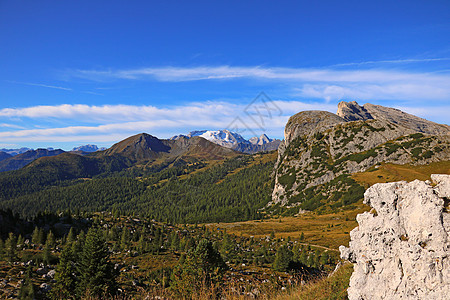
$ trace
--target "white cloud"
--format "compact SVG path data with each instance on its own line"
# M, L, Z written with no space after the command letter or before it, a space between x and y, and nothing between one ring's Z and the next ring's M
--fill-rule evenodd
M0 140L4 143L29 144L34 142L55 143L69 142L76 143L113 143L132 135L142 132L146 132L161 138L167 138L175 134L186 133L191 130L232 128L230 124L238 117L246 124L238 124L238 130L242 130L244 136L260 135L264 132L273 137L282 137L285 125L289 117L298 112L305 110L324 110L336 113L336 104L320 103L307 103L299 101L288 101L276 100L272 102L279 110L274 112L270 117L264 117L264 127L257 123L260 116L252 118L243 112L247 105L221 102L192 103L188 105L165 108L160 108L152 106L110 105L100 106L78 105L39 106L24 108L9 108L0 110L0 117L7 118L27 117L33 119L33 128L28 129L8 127L7 131L0 132ZM439 106L414 106L396 107L408 112L443 123L448 122L448 113L450 106L446 104ZM336 93L346 93L346 90L311 87L308 93L321 93L326 96ZM53 119L58 119L54 124L65 124L52 128L48 124L43 128L37 128L38 125L43 126ZM93 124L88 126L73 126L73 124L80 124L80 120L90 120Z
M119 70L78 70L70 72L72 76L101 81L114 79L125 80L153 80L167 82L240 79L267 80L285 83L290 88L301 92L298 96L320 98L328 101L334 99L342 99L342 97L354 97L368 99L424 100L447 101L450 97L450 76L449 72L441 73L415 72L390 69L353 69L345 70L329 68L316 68L306 69L298 68L262 67L258 66L250 67L219 66L214 67L203 66L190 68L174 67L146 68ZM403 60L381 61L394 63L445 60L441 59L415 60L413 59ZM359 64L370 64L373 62L363 62Z
M12 118L25 117L33 119L34 128L0 132L0 140L7 142L21 142L26 141L41 142L46 141L51 142L74 141L86 140L86 137L91 137L91 141L115 142L117 136L124 137L141 132L146 132L165 138L181 133L186 133L190 130L209 129L223 129L232 126L232 122L238 117L245 124L238 124L238 130L245 130L245 135L260 134L266 132L278 137L282 136L284 127L289 117L302 110L323 109L331 111L336 110L332 105L303 103L299 101L284 101L278 100L273 102L279 109L276 114L264 116L247 115L245 111L247 104L236 104L225 102L216 102L194 103L187 105L168 108L159 108L152 106L112 105L98 106L76 105L40 106L24 108L9 108L0 110L0 117L8 117ZM60 126L56 128L36 128L36 125L47 123L50 119L58 119L57 124L79 124L80 120L88 120L94 125L90 126ZM257 123L263 118L264 124Z

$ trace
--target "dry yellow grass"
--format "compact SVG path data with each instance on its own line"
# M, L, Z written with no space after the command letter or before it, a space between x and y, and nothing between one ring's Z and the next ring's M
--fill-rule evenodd
M349 263L342 265L332 276L319 279L315 281L309 282L305 285L298 286L290 290L285 293L281 293L273 299L280 300L292 300L294 299L311 300L347 299L347 289L349 285L349 280L353 270L353 265Z
M250 221L230 223L215 223L206 225L215 231L217 228L226 229L227 233L246 236L253 236L257 238L268 236L274 231L276 238L285 238L289 237L297 239L304 233L304 242L309 244L337 250L340 245L348 245L349 239L349 232L357 226L355 218L358 213L369 210L368 206L359 203L357 209L349 211L340 212L335 214L319 215L312 213L308 213L295 217L285 217L260 221Z
M359 173L352 175L353 179L367 187L368 187L376 183L391 182L404 180L409 182L416 179L423 180L429 180L431 174L450 174L450 161L442 161L440 162L435 162L427 165L419 166L405 165L387 164L383 164L377 169Z

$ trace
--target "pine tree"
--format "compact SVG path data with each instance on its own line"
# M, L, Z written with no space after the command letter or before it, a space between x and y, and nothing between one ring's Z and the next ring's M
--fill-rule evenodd
M130 233L129 231L125 226L122 231L121 239L120 243L122 251L123 250L127 250L129 246L130 242Z
M41 227L38 232L38 244L43 245L45 241L45 234L43 229Z
M50 230L47 236L46 243L50 249L53 249L55 247L56 243L55 237L51 230Z
M6 241L5 242L5 258L11 263L15 261L16 259L17 241L15 236L11 231Z
M20 233L19 236L17 240L17 245L21 247L23 247L24 243L24 239L22 235Z
M329 263L329 256L328 252L324 251L320 257L319 263L321 264L319 265L325 265Z
M178 250L180 245L180 240L178 234L179 233L174 232L172 236L171 244L171 248L174 250Z
M307 257L308 259L307 255L305 251L301 251L301 253L299 257L299 262L302 264L306 266L307 264Z
M147 247L144 234L141 234L139 239L138 242L138 249L141 254L145 252L147 248Z
M226 233L225 232L221 246L220 251L223 256L228 260L234 258L235 254L235 244L231 236Z
M33 284L31 279L32 277L32 268L33 267L29 266L28 267L25 274L25 278L23 283L19 291L18 298L22 300L30 300L35 299L35 288Z
M277 251L273 265L273 269L277 271L281 271L284 272L288 270L292 261L293 255L292 251L286 246L282 244Z
M50 243L47 241L45 244L42 255L43 261L43 263L49 265L51 262L51 257L52 259L50 248L51 250Z
M66 241L67 244L72 244L75 240L76 239L73 227L71 227L67 236Z
M74 299L75 292L76 288L76 270L75 265L76 257L74 254L71 244L67 244L63 250L60 256L60 260L56 268L56 272L55 277L56 282L52 289L51 294L52 299Z
M222 258L219 252L215 250L210 240L202 239L194 250L189 251L185 259L179 261L172 274L172 277L174 289L184 297L189 296L196 292L200 291L203 286L217 288L222 282L223 275L227 267Z
M40 244L39 243L39 231L38 227L35 227L35 228L32 234L32 243L36 245Z
M97 297L108 296L116 293L116 286L113 265L108 261L109 255L108 248L102 233L99 229L90 228L85 240L83 252L81 256L81 260L78 267L78 271L80 275L80 281L77 287L77 294L81 297L86 296Z
M5 247L4 249L4 243L1 237L0 238L0 260L4 259L3 258L4 252Z

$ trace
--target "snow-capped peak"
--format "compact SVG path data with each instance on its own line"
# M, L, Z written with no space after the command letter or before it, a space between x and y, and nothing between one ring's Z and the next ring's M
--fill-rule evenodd
M188 137L199 136L204 138L212 142L225 147L231 148L239 143L248 143L248 141L243 138L240 134L232 132L228 130L217 130L215 131L203 130L201 131L195 131L191 132L187 135Z

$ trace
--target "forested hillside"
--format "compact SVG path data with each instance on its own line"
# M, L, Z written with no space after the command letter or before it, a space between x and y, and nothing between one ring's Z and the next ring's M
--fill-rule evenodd
M223 222L262 218L258 210L264 207L270 199L270 193L272 188L270 175L276 158L276 152L266 154L244 155L221 161L198 162L193 163L182 160L170 161L147 168L136 167L116 172L105 172L89 178L87 170L74 167L72 173L70 166L55 166L55 158L50 166L41 161L38 168L28 168L0 175L0 182L2 186L0 208L9 209L25 217L31 217L42 211L54 212L67 210L78 211L100 211L111 210L126 214L134 214L153 218L157 220L184 223L219 221ZM84 162L92 159L75 155L76 159ZM49 170L43 174L42 169Z

